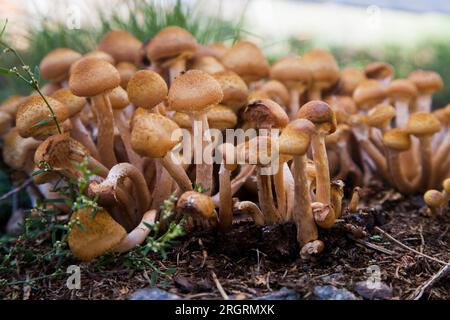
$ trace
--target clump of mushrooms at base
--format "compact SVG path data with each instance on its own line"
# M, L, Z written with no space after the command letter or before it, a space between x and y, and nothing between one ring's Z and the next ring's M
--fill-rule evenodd
M76 259L89 260L109 252L123 252L141 244L150 233L150 226L161 220L160 210L165 200L173 194L177 199L172 219L184 222L185 231L205 230L227 234L240 222L261 226L290 223L296 226L300 257L307 259L323 253L327 246L321 237L322 230L331 228L357 208L358 189L372 186L376 179L386 188L392 188L404 195L423 193L430 218L444 214L450 196L450 105L432 111L432 97L443 85L441 77L433 71L417 70L404 79L395 79L395 68L384 62L372 62L364 70L340 67L331 53L322 49L313 49L302 55L287 55L270 65L260 48L250 41L239 41L231 45L217 43L209 45L201 44L187 30L173 26L161 30L145 44L126 31L112 31L105 35L94 50L84 55L68 48L59 48L49 53L41 62L41 76L49 82L43 87L45 99L33 92L27 97L12 96L0 105L1 137L3 141L3 159L12 169L30 176L34 170L50 165L58 174L47 172L34 178L46 197L54 196L49 186L61 175L74 179L80 179L80 172L72 165L87 159L88 167L95 170L85 191L86 196L97 201L101 209L94 214L88 209L78 209L71 213L71 220L83 224L83 228L73 227L67 240ZM345 189L350 198L353 187L355 191L351 199L344 199ZM149 66L142 66L143 58L151 62Z

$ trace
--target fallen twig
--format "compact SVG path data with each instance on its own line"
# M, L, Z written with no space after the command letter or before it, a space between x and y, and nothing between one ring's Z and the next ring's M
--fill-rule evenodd
M405 249L406 249L419 255L439 263L444 265L448 265L449 263L435 258L428 255L420 252L408 246L396 239L392 236L382 229L378 227L375 227L375 229L391 240Z
M419 300L426 291L428 290L441 279L447 275L449 273L450 269L450 264L448 264L444 266L436 273L426 282L417 288L414 292L410 297L411 300Z
M222 286L217 277L217 276L214 271L211 271L212 277L215 284L219 292L224 300L229 300L229 298Z
M392 255L396 253L395 252L391 250L387 249L372 243L361 239L358 239L351 237L350 238L359 244L364 246L370 249L375 250L388 255Z
M11 196L19 192L31 183L33 179L34 178L30 177L27 179L21 184L15 188L6 193L0 197L0 202L5 200Z

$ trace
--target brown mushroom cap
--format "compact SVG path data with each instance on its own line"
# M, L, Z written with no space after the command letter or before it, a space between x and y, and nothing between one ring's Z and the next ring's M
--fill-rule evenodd
M286 126L289 122L289 118L284 110L280 105L273 101L269 99L263 99L261 100L256 100L249 104L248 104L243 113L243 119L251 123L255 124L257 128L282 128Z
M418 90L422 94L431 94L442 89L443 85L443 81L441 77L438 73L431 71L421 70L417 70L410 73L408 77L408 80L412 81Z
M371 79L380 80L393 77L394 73L394 69L390 64L383 62L376 61L376 62L369 63L366 67L364 71L367 78Z
M394 107L388 104L379 104L369 111L367 115L366 122L369 126L378 128L382 128L388 125L392 119L396 116L396 111Z
M248 83L259 80L269 75L269 65L265 57L259 48L254 44L248 41L242 40L233 45L222 58L222 62L225 67L235 72L240 76Z
M332 54L325 50L321 49L313 49L306 52L302 58L304 64L308 66L311 71L312 80L315 85L317 84L321 87L326 88L330 87L338 81L339 77L339 68L335 59Z
M28 160L33 157L33 155L40 142L31 137L27 138L24 138L20 136L17 128L13 128L8 132L4 138L3 150L3 161L10 167L16 170L23 170L27 161Z
M443 182L442 185L445 192L449 195L450 195L450 178L446 178Z
M428 190L424 195L424 200L425 202L429 207L436 208L444 204L446 199L442 192L439 192L438 190L430 189L432 190Z
M122 88L126 89L129 81L132 76L138 71L136 66L132 63L128 62L121 62L116 65L116 68L120 74L121 82L120 84Z
M386 91L384 86L379 82L375 80L370 79L362 82L358 85L353 94L353 98L358 106L361 108L369 108L376 104L381 103L386 97Z
M16 125L21 136L25 138L28 137L33 137L38 139L47 137L58 133L57 127L54 121L53 121L51 113L47 105L41 96L31 96L24 101L19 107L16 118ZM69 109L56 99L49 97L45 97L52 108L59 123L62 124L69 116Z
M211 197L205 194L193 191L187 191L181 195L177 202L177 211L181 214L187 214L192 216L195 218L199 218L202 220L210 221L216 218L215 208L214 203Z
M217 59L221 60L224 55L228 52L229 48L224 43L220 42L216 42L207 45L207 49L209 50L210 54L217 58Z
M351 67L347 67L347 68L342 69L340 75L339 92L344 95L348 95L351 96L358 85L363 81L367 79L364 72L362 70L355 68Z
M142 156L146 156L152 158L162 158L181 141L181 136L176 138L172 137L172 133L180 127L173 121L159 114L153 113L148 113L140 116L134 120L131 135L131 145L135 152L136 152Z
M131 102L136 106L149 109L153 108L165 99L167 95L168 91L167 85L163 78L157 73L149 70L140 70L133 75L129 81L127 88L128 96Z
M211 76L205 72L198 70L190 70L185 73L176 77L169 90L168 97L169 106L173 110L187 113L202 112L212 105L218 104L223 98L223 93L220 84Z
M106 61L107 62L113 65L115 65L116 62L112 56L106 52L99 50L93 50L83 55L83 58L95 58Z
M122 62L134 62L138 54L142 44L138 39L129 33L125 31L119 30L115 30L109 32L102 37L98 45L98 49L107 53L111 55L117 63Z
M283 83L290 89L298 88L303 89L309 86L312 78L310 69L303 59L297 56L288 56L277 61L273 64L270 70L270 77Z
M275 80L271 80L267 82L259 89L262 91L267 93L271 99L280 104L284 106L286 106L289 104L290 98L289 92L285 86L279 81Z
M197 40L186 30L176 26L170 26L160 30L152 39L146 48L147 57L153 62L159 64L166 60L179 57L188 58L194 54L197 48Z
M328 104L322 101L313 100L305 104L301 107L297 113L296 118L304 118L309 120L320 130L325 132L329 134L333 133L336 129L337 124L335 114L334 112Z
M384 135L383 138L383 142L386 147L393 150L400 151L405 151L410 149L411 145L411 140L410 136L406 130L398 128L388 130Z
M172 118L173 121L181 128L187 129L191 130L192 126L192 122L188 114L180 112L175 112L175 113Z
M211 56L201 56L195 58L190 65L190 69L201 70L210 74L216 74L214 73L225 71L225 69L223 65L215 58Z
M440 131L441 128L439 120L432 114L427 112L415 112L409 117L406 129L408 133L417 136L421 136L432 135Z
M279 141L279 147L280 153L284 154L293 155L304 155L308 150L310 143L311 138L311 134L315 131L315 127L313 123L306 119L296 119L289 123L283 130L280 136Z
M236 111L238 110L246 104L248 95L249 94L247 85L235 72L227 70L222 72L215 73L213 76L219 83L223 92L223 98L221 103L231 108Z
M68 78L69 74L70 66L76 61L81 58L81 54L71 49L65 48L57 48L46 55L43 59L40 64L40 75L43 79L48 80L54 82L60 82Z
M0 110L9 114L13 117L15 118L19 105L26 99L25 97L15 95L17 96L11 96L3 101L0 106Z
M120 86L119 86L115 88L109 93L109 98L113 109L120 110L126 108L130 103L127 92Z
M417 96L418 92L416 87L413 82L407 79L396 79L389 84L386 90L387 95L394 100L398 100L411 101Z
M214 128L222 131L226 129L230 129L234 128L237 124L237 117L234 111L227 107L223 105L213 105L207 112L207 117L210 128Z
M116 68L106 61L95 58L83 58L72 68L69 82L69 86L73 94L77 95L77 96L92 97L102 94L115 88L120 85L120 75Z
M85 261L90 260L103 254L114 248L118 244L127 236L126 230L118 223L114 220L106 210L102 209L96 212L94 217L90 209L85 208L75 211L72 215L71 219L73 226L68 236L68 243L73 255L77 258ZM81 223L82 227L78 226L76 222L77 220Z
M54 92L51 96L53 98L57 100L63 104L68 108L69 114L69 118L70 118L77 114L83 109L87 102L86 98L82 97L75 96L70 90L69 88L63 88Z

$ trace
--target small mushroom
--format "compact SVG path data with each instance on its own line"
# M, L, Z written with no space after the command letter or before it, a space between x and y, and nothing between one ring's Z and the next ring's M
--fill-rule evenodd
M221 59L223 64L226 68L235 72L249 85L254 82L258 81L268 76L269 72L269 65L266 58L258 47L254 43L244 40L240 40L233 45L233 47L229 49Z
M127 89L127 86L129 81L134 74L138 71L136 66L132 63L128 62L121 62L116 65L116 69L117 69L120 75L121 81L120 85L123 89Z
M210 196L198 192L192 191L187 191L180 196L177 202L176 206L176 210L179 217L185 216L191 219L193 226L187 225L188 230L191 226L192 228L199 227L206 229L215 228L218 223L218 219L217 214L215 210L214 204Z
M410 107L411 102L415 99L418 93L417 89L412 81L405 79L398 79L391 82L387 88L387 94L391 101L395 102L396 114L396 128L406 128L407 120L408 122L409 114L413 111Z
M204 188L208 190L207 193L211 194L213 185L212 174L213 167L211 154L204 154L207 158L205 159L202 151L211 141L209 135L209 126L207 116L207 112L210 107L219 103L223 98L223 93L220 85L215 79L205 72L197 70L191 70L177 77L171 86L168 95L168 100L170 108L175 111L189 114L193 123L192 127L194 135L194 154L196 165L196 184L200 184Z
M25 138L30 137L34 137L35 139L42 140L54 134L59 133L58 128L53 118L53 116L49 108L41 96L30 96L19 106L16 117L16 125L21 136ZM67 120L70 114L68 108L63 104L57 100L50 97L45 97L52 109L57 122L62 123Z
M68 79L71 65L82 57L80 53L68 48L57 48L48 53L42 60L39 67L40 71L40 75L44 80L48 80L54 84L59 84Z
M364 71L367 78L376 80L385 86L387 86L393 77L394 73L394 68L389 64L384 62L377 61L373 62L372 62L367 65Z
M311 72L312 80L311 87L309 93L309 100L321 100L322 96L322 91L331 87L336 84L339 78L339 68L335 59L330 52L321 49L313 49L306 52L301 59L302 59L304 65L308 66Z
M341 70L340 74L339 87L339 94L346 96L352 96L354 91L358 85L362 82L367 79L364 72L358 68L348 67Z
M428 207L429 212L433 217L440 216L442 213L444 206L446 203L446 198L443 193L437 190L431 189L433 190L428 190L424 195L424 200Z
M200 70L212 75L218 72L222 72L226 70L225 69L223 65L215 58L211 56L201 56L199 57L195 57L191 64L190 63L189 69L198 70Z
M147 57L151 62L161 66L164 68L169 70L170 80L170 84L172 84L174 80L178 75L186 70L186 61L193 56L197 49L197 40L186 30L176 26L168 26L168 27L161 29L152 39L146 48Z
M207 117L210 128L216 129L221 131L225 131L227 129L232 129L236 127L238 119L234 111L226 106L222 105L213 105L207 112Z
M105 34L100 40L97 47L98 50L105 52L112 56L116 63L126 62L133 63L136 59L139 53L142 43L135 37L131 34L125 31L121 30L114 30Z
M71 90L74 95L84 97L91 97L97 117L98 128L97 147L103 162L109 169L118 162L114 150L114 119L110 100L108 95L110 91L120 85L120 76L118 71L109 63L103 60L87 57L89 58L83 58L77 62L72 69L69 81L69 85Z
M223 92L223 97L220 103L227 106L236 112L238 112L247 102L247 98L249 93L248 88L246 84L239 75L232 71L226 69L226 71L215 73L213 76L219 83Z
M442 89L443 83L441 76L437 73L432 71L421 70L417 70L409 73L408 79L414 84L417 89L418 93L417 97L416 104L417 111L426 112L430 112L432 104L432 95L436 92Z
M263 92L267 93L270 99L274 101L279 104L285 108L289 107L290 97L289 92L287 88L279 81L275 80L270 80L263 84L260 89Z

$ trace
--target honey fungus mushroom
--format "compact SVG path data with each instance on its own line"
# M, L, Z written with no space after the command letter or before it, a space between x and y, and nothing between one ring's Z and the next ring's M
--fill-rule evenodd
M176 207L177 215L181 218L182 216L186 216L190 218L187 224L188 229L199 227L203 229L208 229L215 228L218 223L218 219L214 204L211 197L205 194L194 191L187 191L180 196L177 202Z
M120 74L111 64L103 60L88 57L78 61L71 71L69 82L70 89L74 95L82 97L88 97L92 98L93 108L97 115L98 134L97 143L97 148L104 164L110 169L117 161L114 151L114 124L113 113L111 103L108 95L110 91L120 85Z

